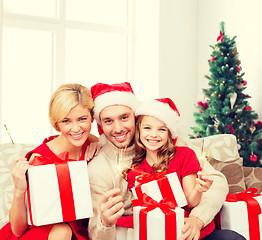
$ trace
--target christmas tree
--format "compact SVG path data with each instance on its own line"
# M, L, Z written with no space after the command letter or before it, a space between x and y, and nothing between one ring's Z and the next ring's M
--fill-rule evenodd
M217 134L233 134L236 136L240 156L243 157L243 166L262 166L262 121L257 121L258 116L250 106L248 100L250 96L244 93L247 83L248 82L243 79L244 73L240 73L242 69L235 41L236 37L230 38L225 34L224 23L223 21L220 25L220 33L214 46L210 46L213 50L210 58L208 61L210 69L209 70L209 74L204 76L208 81L208 88L204 89L203 88L204 100L197 102L196 107L198 110L194 114L197 127L192 127L193 133L192 137L204 137Z

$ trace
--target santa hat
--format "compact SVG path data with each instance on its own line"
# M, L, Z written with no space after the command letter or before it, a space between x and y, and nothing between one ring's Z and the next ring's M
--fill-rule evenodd
M135 112L135 116L144 115L152 116L154 117L165 123L166 126L170 131L172 135L172 139L176 139L180 136L181 126L181 119L180 114L173 101L169 98L159 98L161 99L148 100L141 103L140 104L137 108Z
M116 105L122 105L130 107L134 112L138 104L138 102L130 84L131 83L125 82L121 83L111 84L98 83L91 87L91 92L94 102L94 108L93 110L94 114L94 118L98 124L99 125L101 126L101 124L99 116L100 112L105 108L109 106Z

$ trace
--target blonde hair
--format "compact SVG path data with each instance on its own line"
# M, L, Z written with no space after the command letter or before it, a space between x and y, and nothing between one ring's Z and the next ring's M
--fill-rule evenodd
M50 122L54 128L58 131L60 131L56 123L62 120L63 120L70 110L78 105L80 105L86 108L92 113L92 110L94 106L94 104L90 90L86 87L79 84L64 84L59 87L54 93L51 98L49 105L49 118Z

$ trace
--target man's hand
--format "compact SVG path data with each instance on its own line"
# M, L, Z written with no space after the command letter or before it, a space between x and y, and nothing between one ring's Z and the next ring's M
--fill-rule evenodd
M102 197L99 203L101 215L100 216L102 224L106 227L110 227L116 224L118 218L122 216L124 214L123 201L122 203L123 199L122 196L119 195L120 191L119 187L106 192Z
M185 218L185 223L182 229L182 234L179 239L180 240L198 240L200 236L200 231L204 225L204 223L198 218L194 216L190 216L187 218Z

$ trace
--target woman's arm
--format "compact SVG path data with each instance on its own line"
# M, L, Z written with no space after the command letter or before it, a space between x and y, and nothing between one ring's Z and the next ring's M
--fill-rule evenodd
M12 167L12 176L14 184L15 187L13 200L9 214L9 217L13 233L18 237L20 236L27 230L28 226L27 221L27 217L25 201L25 194L27 189L26 172L31 166L27 160L28 159L22 158L18 158L13 160Z

